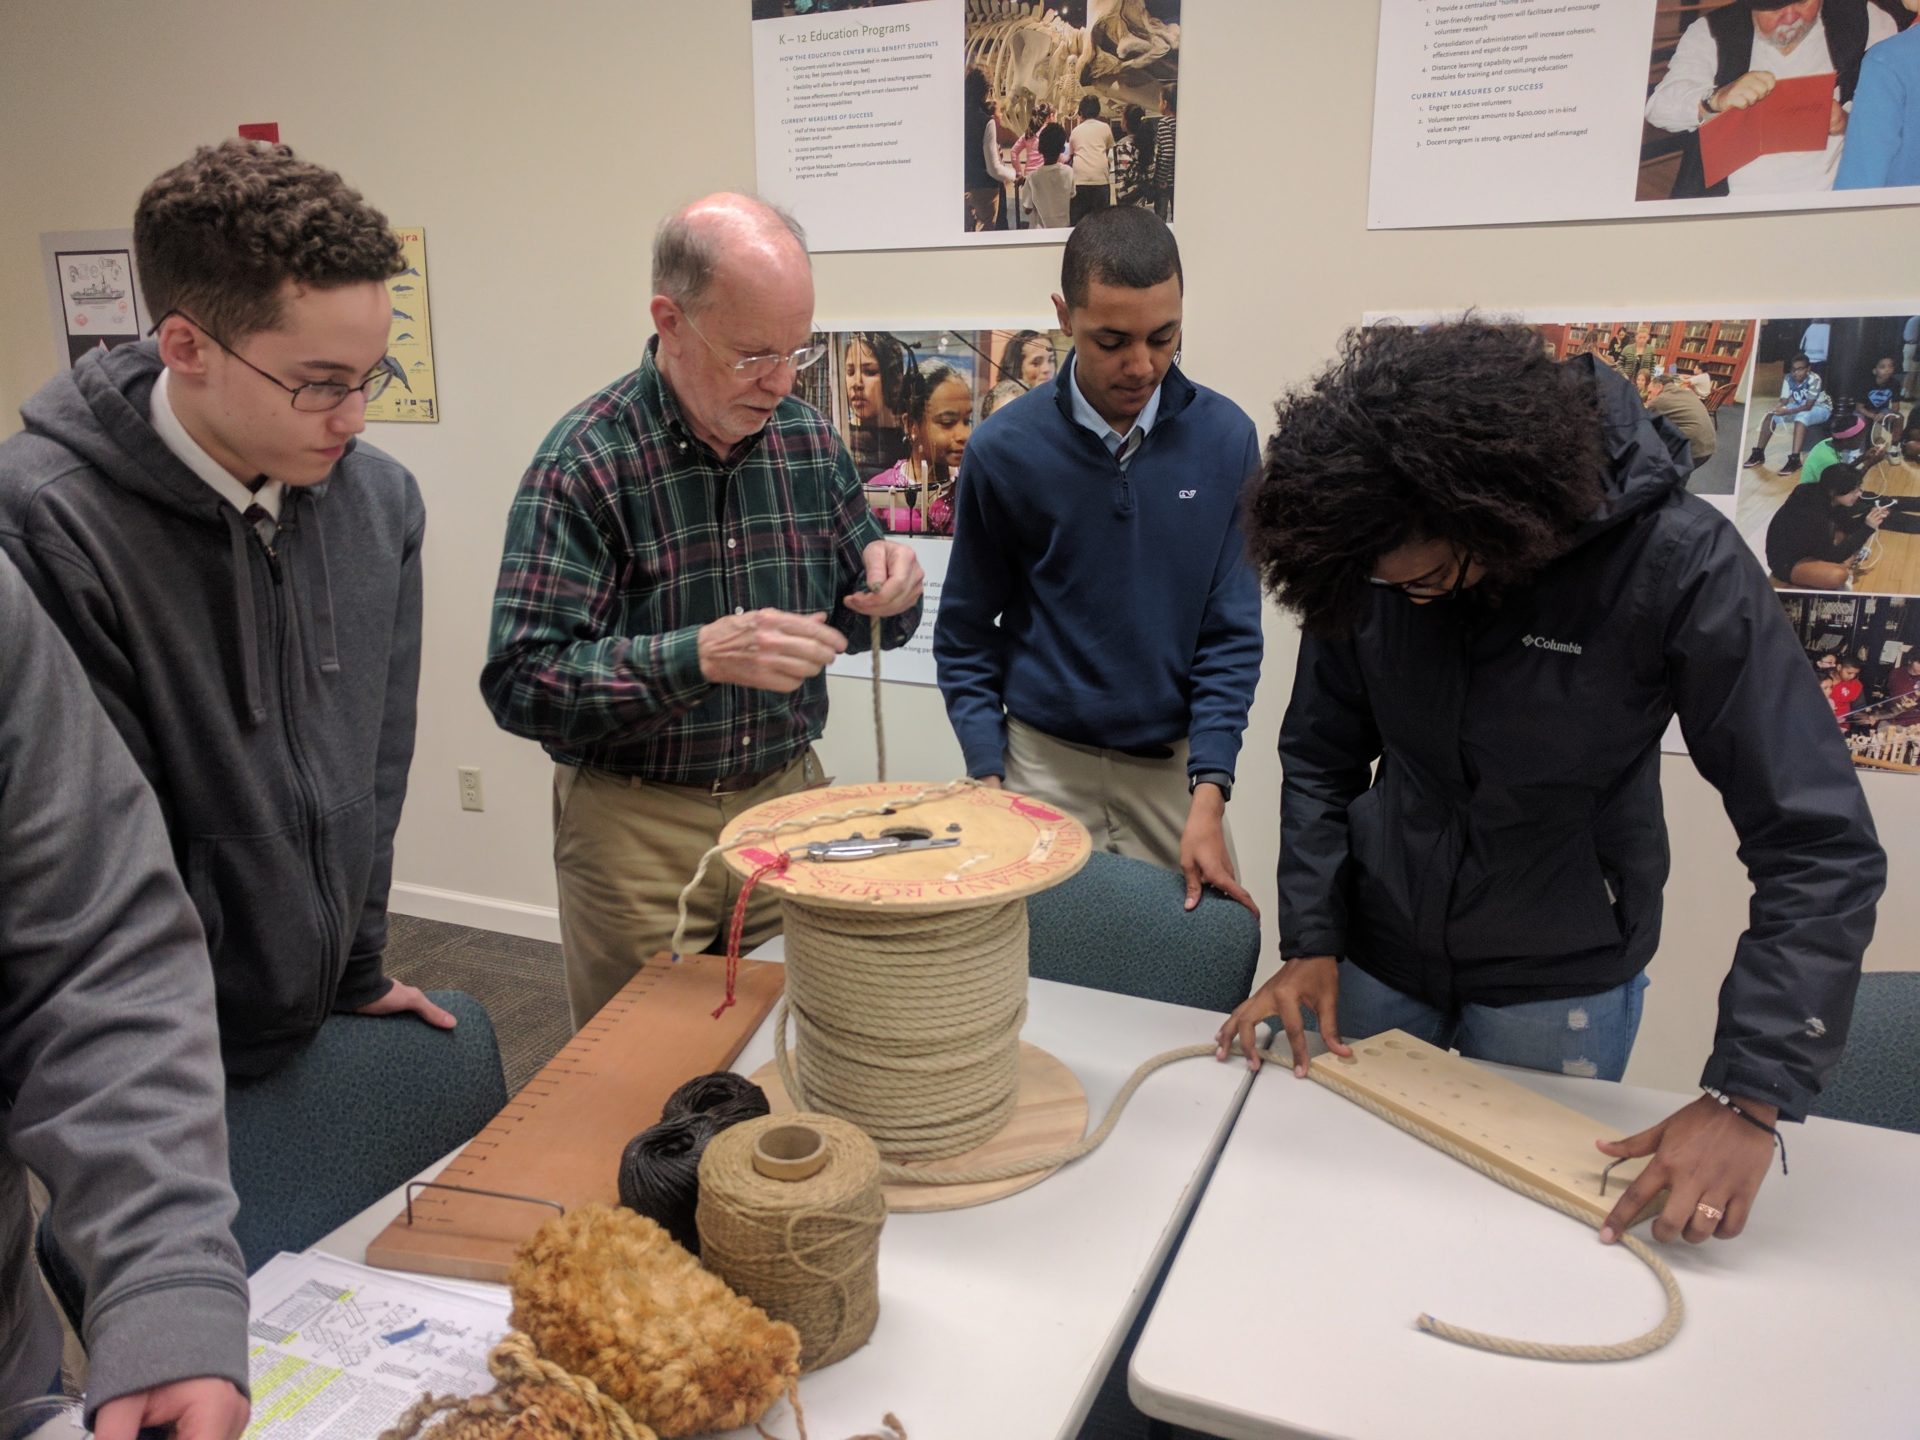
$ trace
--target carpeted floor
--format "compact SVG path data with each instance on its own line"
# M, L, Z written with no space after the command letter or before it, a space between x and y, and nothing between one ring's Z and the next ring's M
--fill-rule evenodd
M560 945L395 914L390 916L389 940L383 963L389 976L424 989L460 990L474 997L487 1009L497 1034L508 1092L516 1093L571 1037Z
M397 914L391 916L385 967L388 974L422 988L462 990L479 1000L488 1011L496 1031L509 1093L518 1090L571 1037L560 946ZM1103 1385L1077 1440L1143 1440L1161 1436L1171 1440L1202 1440L1195 1431L1157 1429L1127 1400L1126 1369L1141 1322L1137 1323Z

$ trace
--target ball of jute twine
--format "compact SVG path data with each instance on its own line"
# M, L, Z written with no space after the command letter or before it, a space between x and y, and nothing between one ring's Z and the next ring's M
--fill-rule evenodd
M830 1115L804 1112L747 1120L715 1135L701 1158L698 1227L705 1266L776 1319L792 1325L800 1333L802 1372L833 1363L866 1343L878 1319L878 1246L887 1211L879 1180L879 1157L872 1141L855 1125ZM760 1173L753 1160L756 1145L771 1131L798 1126L817 1131L824 1143L827 1163L816 1173L800 1180L777 1179Z

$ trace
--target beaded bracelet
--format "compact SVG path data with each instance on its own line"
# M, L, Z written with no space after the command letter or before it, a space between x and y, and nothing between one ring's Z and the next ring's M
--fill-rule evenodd
M1786 1146L1777 1126L1764 1121L1745 1110L1729 1096L1711 1087L1703 1087L1704 1093L1747 1123L1769 1134L1779 1150L1783 1176L1788 1173Z

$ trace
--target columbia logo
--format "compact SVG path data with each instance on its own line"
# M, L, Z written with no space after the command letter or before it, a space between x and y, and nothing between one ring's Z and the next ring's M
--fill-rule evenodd
M1197 489L1184 489L1179 492L1179 498L1183 500L1190 500L1196 497L1198 493Z
M1560 641L1530 634L1524 636L1521 643L1526 647L1573 655L1582 655L1583 647L1576 643Z

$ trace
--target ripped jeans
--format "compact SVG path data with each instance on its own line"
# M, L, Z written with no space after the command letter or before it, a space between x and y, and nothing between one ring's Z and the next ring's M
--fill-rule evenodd
M1649 981L1644 971L1619 987L1597 994L1500 1006L1465 1004L1450 1014L1392 988L1349 962L1341 963L1337 1015L1342 1040L1353 1041L1390 1029L1400 1029L1442 1048L1454 1048L1468 1058L1550 1072L1616 1081L1623 1075L1641 1021L1643 993Z

